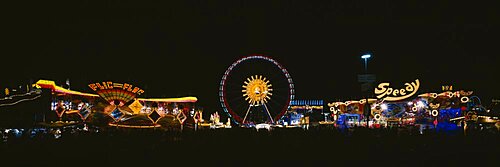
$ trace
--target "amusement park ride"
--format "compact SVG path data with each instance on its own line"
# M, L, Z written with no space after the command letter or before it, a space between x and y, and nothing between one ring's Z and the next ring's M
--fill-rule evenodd
M114 127L127 128L157 128L165 126L180 125L181 130L188 118L202 121L201 116L189 117L189 112L193 111L196 115L201 115L201 111L194 111L194 104L197 100L197 97L166 98L138 98L137 96L142 94L145 90L128 83L120 83L107 81L105 82L92 83L88 85L96 94L80 92L66 89L56 85L54 81L46 80L40 80L32 85L38 89L44 91L50 91L51 106L50 109L56 113L56 119L48 117L47 119L51 122L48 126L60 125L64 126L77 123L92 124L97 124Z
M251 55L240 59L236 61L227 69L222 78L219 91L220 102L223 109L234 123L243 127L250 127L260 129L262 128L269 129L277 123L289 109L290 103L294 98L294 84L287 70L281 65L273 59L262 55Z
M251 75L251 79L247 77L248 83L247 81L243 82L246 84L241 87L245 88L242 90L244 98L248 101L249 105L248 109L242 122L245 123L246 119L251 108L255 106L256 107L262 106L265 108L263 108L267 113L267 114L270 119L271 123L274 123L273 119L266 105L267 101L271 99L270 97L272 94L272 90L270 87L272 86L266 78L262 78L262 75L259 76L255 75L255 77Z
M296 125L309 125L309 116L295 112L302 111L320 113L326 117L318 123L340 127L366 126L374 128L392 126L415 126L435 128L441 128L491 125L500 126L498 113L494 113L482 106L480 98L472 95L472 91L453 91L451 86L443 87L443 93L423 93L417 94L420 86L420 80L404 83L402 88L394 88L388 83L381 83L373 90L376 97L364 99L343 101L328 103L330 113L323 113L323 100L294 100L295 96L294 84L287 70L280 64L273 59L262 55L250 55L237 60L226 70L220 82L219 93L219 98L223 111L228 117L226 123L222 123L218 112L211 114L210 122L203 120L203 112L195 109L196 97L167 98L138 98L146 91L129 83L121 83L108 81L92 83L87 86L96 93L85 93L67 89L56 85L52 80L40 80L31 86L36 89L23 95L12 95L1 99L0 107L16 105L25 101L41 99L42 91L49 92L49 101L51 113L43 115L43 122L51 122L55 124L89 123L104 122L104 126L131 128L169 128L177 126L183 129L184 125L193 126L196 131L199 127L222 128L232 128L231 123L243 127L249 127L259 129L271 129L275 127L292 127ZM11 93L6 89L6 95Z
M357 101L333 102L328 104L333 118L333 123L337 126L342 127L367 126L363 120L369 120L368 126L372 128L394 126L419 126L421 130L429 128L444 129L466 128L467 124L472 125L479 125L481 126L498 124L498 117L491 113L483 107L478 97L472 95L473 91L454 91L447 89L440 93L424 93L419 95L415 98L409 98L417 92L420 82L416 79L414 82L405 84L407 88L399 89L390 88L388 83L382 83L375 90L375 94L378 95L376 99L362 100ZM369 117L365 117L362 113L365 105L369 105L370 113Z

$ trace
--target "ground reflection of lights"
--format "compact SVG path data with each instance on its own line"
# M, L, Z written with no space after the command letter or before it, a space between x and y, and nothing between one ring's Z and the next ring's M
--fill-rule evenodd
M111 123L107 124L110 126L120 127L129 128L143 128L141 129L148 128L157 128L162 126L158 124L146 126L134 125L123 125Z

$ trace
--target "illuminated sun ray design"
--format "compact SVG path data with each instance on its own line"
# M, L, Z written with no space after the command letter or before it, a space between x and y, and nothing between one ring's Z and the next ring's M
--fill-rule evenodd
M247 97L245 99L249 104L250 105L248 109L242 122L244 123L252 106L257 106L261 105L264 106L271 121L271 122L275 123L268 109L267 108L266 104L271 98L270 96L272 95L271 91L274 90L270 87L272 86L269 82L265 77L263 79L262 75L256 75L254 76L249 77L251 78L247 78L248 82L244 82L242 93L243 93L243 97Z
M280 64L271 58L263 55L251 55L239 59L229 66L222 77L219 88L219 98L221 106L224 111L235 124L240 124L244 127L246 118L252 107L261 107L264 112L271 113L266 106L272 104L272 108L274 117L268 114L272 123L282 118L289 109L291 101L295 98L294 84L290 75L286 69ZM255 63L256 67L259 66L258 62L254 62L254 60L263 61L269 63L279 70L276 71L270 69L265 72L270 73L282 74L285 78L284 83L288 83L287 86L279 84L280 90L288 89L282 94L279 92L280 97L285 96L287 97L276 99L276 97L272 98L273 103L271 100L272 94L276 93L276 90L272 91L268 90L265 97L260 94L265 92L260 88L258 92L260 96L254 96L256 94L252 92L246 92L252 88L247 88L252 80L263 80L270 90L271 86L268 79L263 76L248 75L246 78L238 78L242 75L232 75L234 71L239 71L237 67L244 62ZM247 103L249 106L246 113L239 102ZM243 87L242 94L238 94L238 87L242 86L243 82ZM233 85L235 76L239 83L241 83ZM268 77L274 84L276 83L273 79ZM237 92L234 92L234 85L236 88ZM233 99L241 99L241 101L235 100ZM237 108L242 110L233 110ZM259 103L259 105L251 105L255 104ZM247 96L251 94L252 96ZM244 115L239 115L240 113ZM274 85L273 88L277 85ZM250 123L255 122L251 121Z
M105 99L107 101L111 103L116 100L120 101L123 104L128 102L134 99L136 95L136 94L124 90L116 89L108 89L104 90L101 90L97 91L98 95Z
M254 105L258 105L267 103L271 98L272 94L272 85L268 83L270 82L264 77L263 79L262 75L259 76L257 75L253 76L249 77L251 78L247 78L248 82L246 80L244 83L242 93L243 93L243 97L247 97L245 99L249 104Z

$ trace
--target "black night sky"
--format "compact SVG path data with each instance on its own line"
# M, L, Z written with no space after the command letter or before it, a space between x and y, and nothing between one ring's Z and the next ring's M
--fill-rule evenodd
M451 1L428 2L414 1L403 2L371 1L367 3L326 1L179 1L172 2L116 1L89 1L69 2L37 1L24 4L4 4L5 11L3 23L3 45L1 79L0 86L5 87L40 79L56 80L61 85L68 77L71 82L71 89L86 92L92 92L86 85L92 82L109 81L134 83L147 91L144 97L170 97L197 96L200 104L207 111L221 111L218 101L218 89L220 80L225 70L237 59L252 54L264 54L280 62L290 73L295 83L297 99L323 99L329 102L361 97L360 86L355 75L363 73L363 60L359 57L365 53L371 53L373 58L369 60L368 71L377 75L378 81L388 81L395 85L421 79L421 92L440 91L441 85L453 85L455 89L473 90L487 105L492 98L499 98L498 76L500 62L498 44L500 26L498 5L481 2L476 4L462 3Z

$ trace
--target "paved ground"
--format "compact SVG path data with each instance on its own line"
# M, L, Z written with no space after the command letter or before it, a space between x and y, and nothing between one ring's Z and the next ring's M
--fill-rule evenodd
M500 148L500 136L497 130L470 133L467 137L460 132L437 133L433 131L428 131L421 135L416 130L402 130L392 129L378 130L361 128L343 132L336 130L311 128L308 132L301 129L280 129L269 132L264 130L257 132L252 129L234 129L225 129L176 132L154 131L150 129L144 130L117 130L107 131L103 130L99 133L93 134L85 133L63 134L61 138L54 140L52 136L24 137L10 140L1 144L1 162L18 166L34 165L39 166L93 166L97 165L114 166L212 166L323 166L421 166L462 166L486 164L496 166Z

